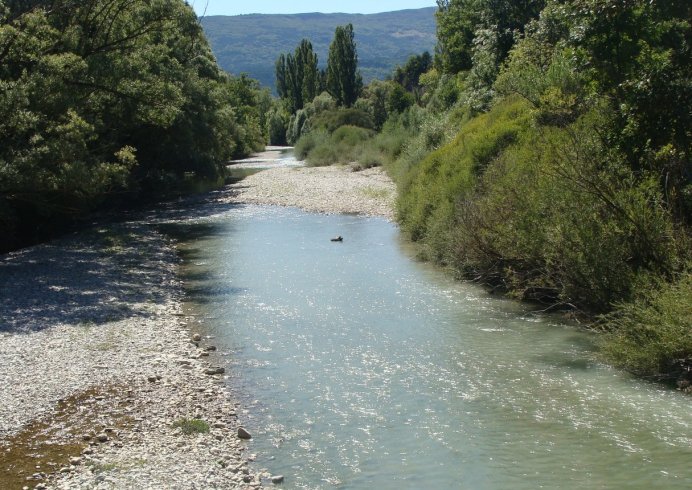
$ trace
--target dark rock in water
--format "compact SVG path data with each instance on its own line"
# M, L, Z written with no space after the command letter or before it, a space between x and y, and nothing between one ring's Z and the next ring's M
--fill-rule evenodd
M243 427L239 427L237 432L238 438L243 439L251 439L252 437L250 433L245 429Z
M192 336L192 340L195 342L198 342L202 340L202 338L200 334L197 333Z
M221 367L210 367L212 368L208 368L204 371L206 375L211 375L224 374L225 372L225 368Z
M271 476L271 482L274 484L280 484L284 482L284 476L282 475Z
M340 236L335 237L330 240L333 242L341 242L343 241L343 237L339 235Z

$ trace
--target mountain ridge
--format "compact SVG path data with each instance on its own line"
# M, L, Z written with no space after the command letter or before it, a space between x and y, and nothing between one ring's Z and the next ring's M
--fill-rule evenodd
M323 13L313 12L297 14L246 14L234 16L207 16L200 19L215 56L223 69L234 74L247 73L250 77L258 79L263 86L274 89L274 63L280 54L292 52L301 39L306 38L312 42L321 68L326 66L328 47L333 37L335 26L353 23L359 58L359 65L365 81L385 78L399 64L403 64L409 56L427 51L432 52L436 43L434 7L419 9L409 9L371 14Z

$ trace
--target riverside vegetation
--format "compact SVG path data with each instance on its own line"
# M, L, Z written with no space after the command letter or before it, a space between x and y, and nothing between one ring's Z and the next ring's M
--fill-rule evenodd
M130 1L126 0L0 0L0 182L0 251L6 251L56 233L87 212L190 187L194 182L220 180L226 160L262 148L266 139L264 117L272 100L268 90L261 91L257 82L246 77L231 77L218 68L193 9L181 0Z
M690 149L692 82L690 78L692 5L684 0L546 0L477 2L472 0L439 0L437 15L438 44L434 58L427 54L413 56L386 80L359 87L357 74L344 82L357 88L355 99L346 99L329 84L323 84L315 97L296 105L291 91L280 92L283 99L270 116L270 138L295 144L297 155L314 165L353 163L360 167L384 166L399 186L398 217L402 230L419 244L422 257L513 297L542 304L545 311L567 310L602 334L602 353L607 361L647 378L674 383L687 392L692 381L692 296L690 232L692 205ZM305 74L302 65L291 79L299 86ZM330 52L328 65L335 63L345 50Z

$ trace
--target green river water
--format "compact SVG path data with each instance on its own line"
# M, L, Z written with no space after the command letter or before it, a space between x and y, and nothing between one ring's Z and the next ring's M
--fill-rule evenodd
M293 209L241 205L179 226L186 239L181 245L189 309L228 360L228 381L248 410L239 417L254 436L247 450L257 454L257 466L285 476L284 488L456 488L460 489L611 488L692 488L692 406L690 397L637 379L598 363L594 355L594 336L556 317L533 314L528 306L491 296L478 287L454 281L436 269L413 260L395 225L377 218L317 215ZM334 234L345 237L341 244L329 241Z

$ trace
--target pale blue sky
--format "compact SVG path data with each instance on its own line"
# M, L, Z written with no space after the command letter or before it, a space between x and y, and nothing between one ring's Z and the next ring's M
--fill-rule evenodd
M203 15L206 5L206 15L234 15L254 13L278 13L282 14L293 13L320 12L327 13L341 12L350 13L374 13L436 6L435 0L341 0L337 1L323 0L187 0L194 7L198 15Z

